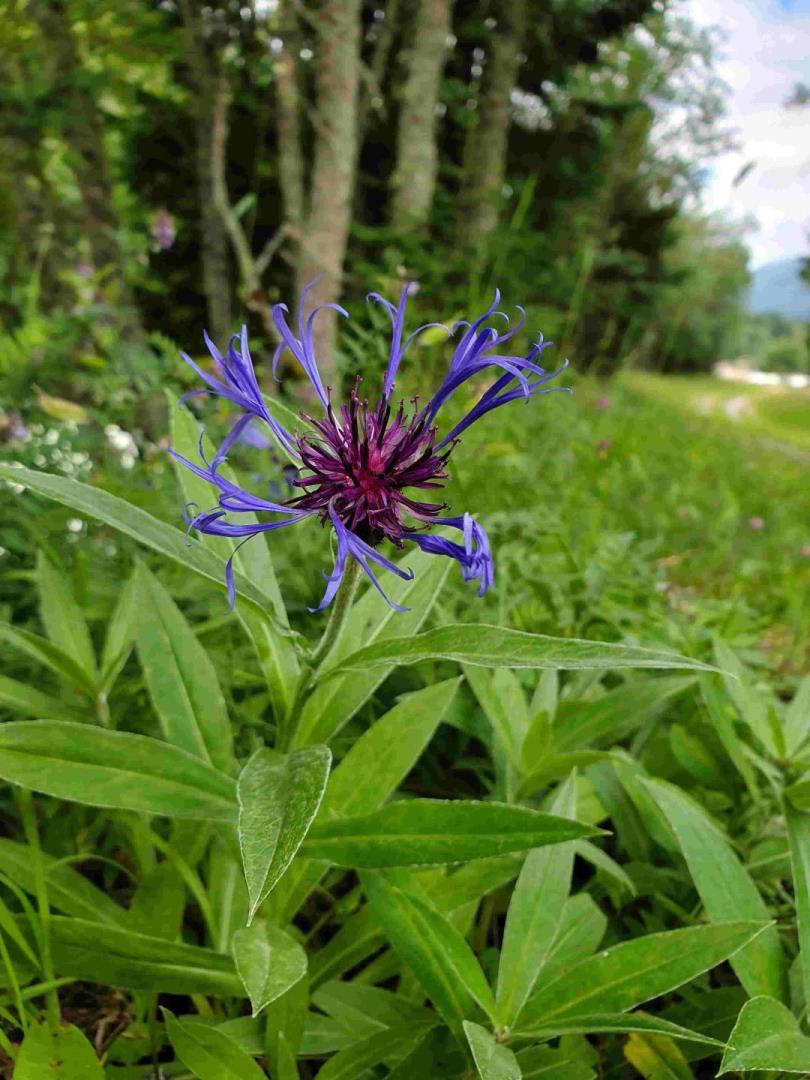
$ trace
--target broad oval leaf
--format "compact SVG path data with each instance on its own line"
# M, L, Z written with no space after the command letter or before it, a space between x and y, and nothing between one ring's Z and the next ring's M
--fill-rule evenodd
M460 624L439 627L421 634L391 639L362 648L341 660L322 675L325 679L349 670L361 670L381 665L416 663L432 659L443 659L476 666L545 669L607 669L630 668L677 669L710 671L717 670L700 662L668 652L629 645L552 637L483 624Z
M785 1005L770 997L756 996L745 1004L731 1033L718 1076L729 1072L758 1071L773 1071L806 1074L810 1073L810 1038L801 1031L797 1019Z
M239 839L250 902L249 920L286 871L305 837L321 803L329 774L332 753L325 745L299 749L286 756L265 748L258 749L244 767L238 781L239 821Z
M257 1016L263 1008L278 998L305 976L307 969L307 958L304 949L289 934L278 928L256 921L250 927L242 928L234 934L232 950L237 970L251 1001L253 1017Z
M522 1080L522 1072L513 1052L507 1047L499 1044L491 1033L478 1024L464 1020L463 1027L479 1076L483 1080Z
M235 784L230 778L189 754L161 741L144 736L61 721L37 720L9 722L0 726L0 777L11 783L56 797L93 806L132 810L168 816L232 822L236 815Z
M598 830L574 821L524 807L498 803L416 799L393 803L367 815L316 822L303 845L302 852L306 857L329 861L339 865L368 869L449 863L506 854L598 834Z
M14 1073L15 1080L104 1080L104 1072L92 1046L81 1031L73 1025L61 1026L53 1032L45 1021L30 1024L17 1058Z
M545 1032L554 1031L574 1018L592 1014L624 1012L676 988L727 959L748 943L769 924L754 922L731 922L692 927L648 935L616 945L571 967L544 985L530 998L515 1024L515 1030L522 1034L541 1030Z

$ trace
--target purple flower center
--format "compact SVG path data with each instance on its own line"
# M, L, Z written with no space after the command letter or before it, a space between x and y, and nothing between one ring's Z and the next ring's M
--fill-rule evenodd
M374 410L358 397L356 388L337 414L329 401L324 419L304 417L316 432L297 436L296 444L304 468L291 482L304 493L289 502L297 509L318 513L324 522L328 521L330 505L345 526L373 545L387 538L400 548L406 536L415 531L402 515L417 519L423 526L437 517L446 505L413 499L405 493L408 489L438 489L448 479L445 465L454 444L441 452L436 451L437 428L429 425L426 409L419 410L415 398L413 414L407 414L401 402L395 414L386 398L381 398Z

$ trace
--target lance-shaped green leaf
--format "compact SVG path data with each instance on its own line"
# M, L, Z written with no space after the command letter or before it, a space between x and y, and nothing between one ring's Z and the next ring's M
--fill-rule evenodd
M305 856L346 866L371 869L412 865L426 865L456 862L525 850L596 834L598 830L574 821L524 807L498 803L414 799L390 804L370 814L355 817L318 821L313 827L302 849Z
M390 710L374 723L353 745L330 776L320 813L323 818L333 815L361 814L375 809L388 799L413 767L449 708L458 688L460 679L451 679L406 695ZM323 865L316 862L303 861L291 869L273 895L274 910L283 924L289 921L325 872Z
M715 637L715 656L728 694L736 706L743 719L760 742L773 756L781 756L785 749L781 744L783 738L781 730L771 723L769 715L769 702L754 683L750 673L740 661L735 652L721 638Z
M91 719L91 712L72 705L19 681L0 675L0 706L31 717L80 722Z
M130 575L126 582L119 588L117 601L107 622L106 630L101 659L101 676L105 692L115 683L129 656L136 636L138 617L138 600L137 589L139 576L136 569Z
M327 782L332 754L326 746L299 749L286 756L264 748L257 750L244 767L238 781L239 819L239 839L250 902L249 921L253 918L259 906L283 875L302 843L319 808Z
M234 935L232 949L237 970L251 1001L253 1017L257 1016L265 1007L283 994L306 974L307 958L303 948L289 934L278 928L256 921L251 926L238 930Z
M14 1073L16 1080L104 1080L104 1072L92 1046L82 1032L74 1025L64 1025L53 1031L45 1021L38 1021L30 1024L17 1057Z
M700 675L701 694L708 713L709 719L728 756L743 779L754 801L758 800L758 792L755 771L746 753L745 744L738 736L734 726L735 711L731 705L723 688L719 676Z
M530 720L525 695L516 675L507 668L497 669L492 673L475 666L465 666L465 676L511 763L517 767L521 762L521 751L529 730Z
M222 691L213 664L183 615L171 597L151 572L141 564L137 573L139 604L137 648L146 684L167 741L224 771L229 771L233 763L231 728Z
M126 914L129 927L133 932L160 937L170 941L176 940L181 932L186 903L186 885L176 865L168 859L158 863L140 879Z
M341 672L391 664L411 664L433 659L443 659L476 666L545 669L607 669L632 668L717 670L700 662L668 652L620 644L551 637L483 624L459 624L440 627L414 636L387 640L360 649L331 667L322 677L328 678Z
M799 942L799 956L805 1000L810 1002L810 814L797 810L785 799L784 811L789 841L792 874L797 918Z
M425 1037L430 1030L430 1026L412 1022L397 1028L384 1030L354 1042L337 1053L319 1070L319 1080L356 1080L381 1063L394 1067L414 1049Z
M452 1028L458 1031L463 1020L475 1014L475 1002L493 1019L495 1007L493 995L476 957L465 939L438 911L419 896L396 888L380 874L366 874L362 880L372 906L392 947L413 972L438 1011Z
M639 1032L661 1035L676 1039L693 1042L708 1046L721 1047L723 1043L712 1037L658 1017L639 1011L623 1013L597 1013L585 1016L575 1016L568 1019L553 1021L547 1026L541 1025L532 1032L533 1037L547 1038L553 1035L579 1035Z
M34 492L102 522L216 583L223 584L225 572L225 560L199 544L186 542L185 532L155 518L147 512L104 490L68 478L0 462L0 478L22 485ZM271 609L272 601L261 589L237 573L235 579L237 595L244 597L259 613Z
M569 967L593 954L599 946L607 928L607 918L588 892L583 892L568 898L564 906L558 930L543 969L543 980L550 980L555 978Z
M712 820L690 799L674 786L657 781L641 780L664 814L677 839L696 887L711 921L719 923L739 920L766 921L769 917L768 910L750 876ZM730 962L741 982L751 996L763 994L779 998L786 992L786 973L781 945L776 927L772 925L735 954Z
M346 815L374 810L393 793L414 765L449 708L458 690L460 679L454 678L424 688L401 698L393 708L374 723L353 745L330 776L322 807L322 817L334 814Z
M52 946L57 974L133 990L142 990L182 995L189 994L209 994L222 996L245 997L231 957L208 949L167 940L82 919L54 916L51 921Z
M96 678L96 657L85 618L75 599L70 583L63 569L57 565L40 550L37 555L37 566L36 571L42 620L49 638L55 645L72 657L83 671L87 672L91 681Z
M697 675L680 676L643 676L626 682L593 701L572 700L560 702L554 725L554 747L556 751L570 751L594 744L611 746L646 721L662 712L673 698L693 686Z
M74 658L47 639L31 631L0 621L0 639L47 667L68 684L87 693L92 696L96 692L93 676L78 665Z
M806 675L800 683L792 700L786 709L784 723L784 736L789 755L793 756L805 743L810 732L810 675Z
M498 1043L493 1035L480 1025L469 1021L463 1021L463 1027L480 1080L522 1080L522 1072L513 1052L507 1047Z
M61 721L37 720L11 722L0 726L0 777L11 783L56 797L88 805L215 821L233 821L236 814L235 784L229 777L189 754L156 739L130 733L114 731Z
M386 595L394 602L408 608L405 613L392 610L373 588L369 588L355 604L347 621L347 626L336 649L327 659L328 665L363 645L417 632L435 604L449 570L449 560L440 559L421 551L408 551L401 564L413 572L413 579L406 581L393 576L386 582ZM300 724L296 733L296 746L324 742L333 738L368 699L396 665L394 660L323 681L321 670L316 675L317 684L303 707Z
M517 875L520 864L520 856L508 856L470 862L445 874L444 867L438 871L420 873L420 880L429 902L450 919L460 909L476 904L485 896L507 883ZM371 907L367 905L346 920L341 928L324 948L312 956L310 967L311 985L316 986L328 979L338 977L376 951L385 939ZM571 920L580 925L587 914L580 908Z
M810 1038L802 1033L797 1020L787 1007L773 998L758 995L744 1005L729 1039L718 1076L730 1072L759 1071L772 1071L810 1074Z
M499 963L497 988L498 1024L507 1028L511 1025L529 996L550 953L560 927L570 887L574 858L574 844L570 842L529 851L516 884L508 908ZM557 794L551 810L563 817L574 818L576 811L576 777L574 773L566 782Z
M681 1050L671 1037L655 1033L639 1033L635 1032L630 1034L623 1048L624 1056L646 1080L693 1080L693 1074Z
M45 868L49 901L52 907L59 911L82 918L97 920L120 926L125 925L127 918L127 911L112 900L110 896L94 885L70 863L57 859L45 852L39 852ZM2 838L0 842L0 872L34 897L37 892L36 858L28 845Z
M529 1000L515 1024L515 1030L521 1033L554 1029L561 1022L597 1013L612 1013L628 1011L689 981L732 956L764 929L767 924L751 922L734 922L692 927L647 935L612 947L573 966L542 986Z
M287 633L289 624L266 539L262 535L243 545L231 538L202 534L198 539L200 544L226 560L233 555L235 568L268 597L274 622L246 604L237 604L236 610L245 630L252 642L268 684L268 688L276 713L283 714L288 707L298 673L298 663L293 637ZM167 391L173 449L192 462L197 462L201 445L209 461L213 459L214 449L204 435L200 444L201 428L188 408L179 405L175 396ZM215 491L206 481L175 461L175 473L185 501L204 509L215 502ZM226 462L218 470L227 479L235 479ZM247 523L257 520L253 514L240 514L240 521Z
M163 1008L162 1012L170 1041L180 1060L201 1080L265 1080L265 1073L239 1046L224 1033L216 1028L199 1022L197 1018L177 1018L167 1009Z

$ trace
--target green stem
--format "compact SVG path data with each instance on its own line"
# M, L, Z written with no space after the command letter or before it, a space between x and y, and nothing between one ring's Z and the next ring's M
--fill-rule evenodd
M359 583L360 566L353 558L345 569L341 583L334 597L328 621L318 645L303 666L285 723L280 726L277 745L278 750L286 752L293 746L300 720L301 712L316 671L338 644L342 636Z
M340 585L335 595L326 627L319 643L310 659L310 667L315 672L339 641L345 628L346 620L351 608L359 583L360 565L353 558L347 565Z
M45 982L54 983L55 975L51 947L51 933L50 914L44 861L42 855L35 812L31 792L21 788L19 795L19 802L26 841L33 855L36 894L41 930L41 939L40 943L42 967ZM58 1031L60 1020L60 1008L57 989L53 986L46 994L46 1006L49 1025L54 1032Z

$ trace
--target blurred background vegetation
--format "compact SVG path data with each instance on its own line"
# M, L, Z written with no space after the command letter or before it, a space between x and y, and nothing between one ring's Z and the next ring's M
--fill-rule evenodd
M203 326L221 345L244 320L269 389L269 360L276 343L269 309L281 299L293 305L305 284L320 274L310 299L343 302L356 317L339 329L326 317L317 330L319 355L332 383L360 372L374 382L385 357L384 315L362 301L371 288L395 296L406 279L418 282L418 318L450 322L484 308L497 285L507 306L525 304L529 330L556 340L558 357L569 356L581 388L578 423L595 456L573 487L584 506L594 499L594 470L618 451L616 424L639 424L649 445L651 475L677 468L695 423L731 441L726 462L751 440L768 473L801 470L810 449L808 391L720 382L708 376L717 361L741 358L751 368L794 373L809 370L806 322L771 312L751 284L743 224L700 212L699 192L714 157L735 143L723 110L724 86L715 74L713 33L690 24L676 0L378 0L241 0L118 0L8 0L0 29L0 452L34 466L96 481L177 520L179 500L164 457L169 425L165 394L192 386L178 349L201 355ZM16 574L26 572L31 535L51 536L50 518L34 520L14 503L3 520L4 592L17 601ZM571 407L550 399L533 411L530 435L552 455L571 430ZM440 343L420 344L403 379L409 392L427 393L448 358ZM807 563L806 501L788 484L793 507L789 562ZM597 381L615 376L612 407L594 428L583 409L600 396ZM753 504L772 497L766 484L738 493L754 517L771 517ZM290 588L308 594L308 563L296 549ZM666 547L666 530L648 514L636 526ZM621 525L639 509L621 504L599 509ZM667 424L645 412L663 405L678 411ZM660 499L664 488L688 483L679 475L654 482ZM283 392L296 397L295 372L284 370ZM540 490L538 507L557 496Z
M268 391L274 338L271 304L296 301L304 285L320 273L310 299L342 301L355 318L317 328L319 357L332 383L360 372L373 384L386 357L384 314L362 299L371 288L395 296L406 279L418 282L412 317L449 322L482 311L498 286L507 307L526 305L529 332L543 331L571 361L578 392L572 403L556 397L487 425L482 452L456 468L460 500L472 485L485 513L504 508L503 542L564 545L582 569L604 549L623 554L611 571L615 581L639 573L657 593L637 602L646 609L672 596L649 577L656 558L674 558L668 573L679 585L718 597L740 589L750 599L756 630L780 639L779 663L797 664L804 647L807 603L784 586L788 576L806 584L810 558L810 509L802 491L810 446L809 391L720 381L710 375L716 361L740 358L751 367L794 373L808 370L806 322L771 312L751 282L743 224L701 213L699 193L714 157L735 143L724 117L724 87L715 73L713 33L689 23L676 0L378 0L241 0L119 0L8 0L0 29L0 455L103 485L176 523L181 503L165 454L171 422L165 396L195 386L178 350L201 357L203 326L222 345L244 320ZM0 598L27 611L18 583L30 573L32 542L47 543L76 574L76 588L104 619L127 556L110 537L51 507L35 515L4 488ZM562 614L542 562L536 576L510 580L500 602L524 595L519 617L527 629L610 634ZM294 605L301 611L317 589L322 553L317 529L309 541L273 539ZM424 336L401 377L407 393L428 393L447 362L447 350ZM257 485L280 483L282 465L245 448L240 459ZM295 400L304 392L288 367L280 390ZM521 510L528 482L537 497ZM514 482L514 506L502 498Z
M0 40L2 87L0 243L0 373L4 408L28 402L37 389L84 403L137 387L144 412L178 345L195 350L203 324L221 342L246 318L260 353L273 344L268 308L323 271L313 298L357 301L373 286L394 290L406 276L420 282L422 308L445 319L480 304L497 283L508 300L528 305L532 321L576 360L577 369L606 375L629 363L668 372L707 370L719 359L753 353L758 365L803 370L809 365L803 329L797 322L745 315L749 276L742 226L701 214L696 198L708 163L735 138L723 120L723 87L712 68L712 37L660 0L427 0L416 2L229 0L125 0L110 6L91 0L8 0ZM338 365L331 324L321 340L325 364Z

